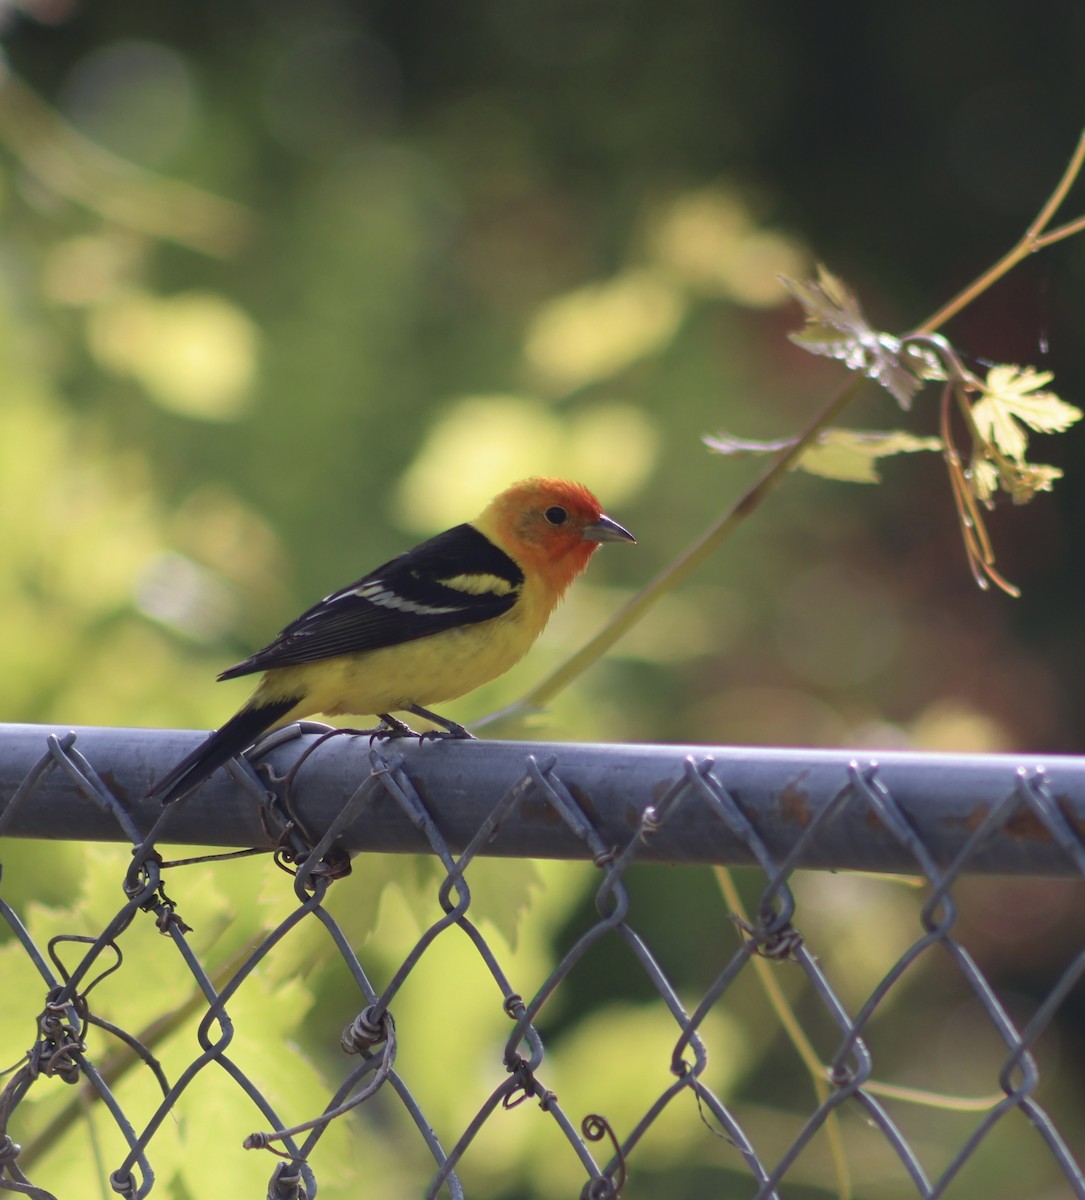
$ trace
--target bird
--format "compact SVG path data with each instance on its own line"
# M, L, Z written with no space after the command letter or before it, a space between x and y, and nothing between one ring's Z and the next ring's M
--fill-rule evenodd
M533 477L513 484L490 501L478 517L430 538L321 600L284 628L270 644L217 676L221 681L263 672L255 691L238 712L156 784L147 796L167 805L183 797L264 734L317 712L328 716L374 714L382 723L369 733L377 737L472 738L463 726L440 716L425 706L458 698L505 672L521 659L542 632L552 612L602 542L635 542L633 535L602 511L598 500L585 485L555 478ZM441 727L419 735L394 714L410 713Z

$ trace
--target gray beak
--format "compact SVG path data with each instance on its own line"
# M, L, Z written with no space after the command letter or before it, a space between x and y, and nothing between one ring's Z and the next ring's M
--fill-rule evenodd
M635 537L623 527L606 515L601 515L599 519L594 523L585 527L582 531L582 536L585 540L599 542L627 541L635 543Z

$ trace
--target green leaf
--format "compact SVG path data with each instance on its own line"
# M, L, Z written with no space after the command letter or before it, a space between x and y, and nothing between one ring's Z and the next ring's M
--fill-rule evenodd
M781 281L801 304L806 314L807 324L801 331L788 335L795 344L810 352L842 361L849 369L860 371L889 391L904 409L910 408L912 398L922 383L915 370L902 360L900 339L875 331L865 318L855 296L843 282L819 264L817 280L801 283L782 276Z
M824 430L792 466L823 477L852 482L877 483L881 478L875 466L877 459L897 454L924 451L942 452L943 446L941 439L934 437L919 437L904 431L862 431L836 428ZM730 457L743 457L756 454L776 453L795 444L796 438L767 441L747 440L722 432L702 439L713 452Z
M863 483L878 483L881 478L876 466L878 459L898 454L925 451L939 452L944 448L941 439L934 437L919 437L904 431L865 431L841 429L829 429L820 434L816 443L805 452L795 465L810 473L839 480Z

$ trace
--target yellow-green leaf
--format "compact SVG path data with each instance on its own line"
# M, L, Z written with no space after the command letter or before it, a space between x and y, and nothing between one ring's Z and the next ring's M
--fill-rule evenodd
M881 482L876 465L877 459L897 454L924 451L940 451L944 448L941 439L934 437L919 437L904 431L864 431L841 429L829 429L820 434L815 445L811 446L799 459L795 466L813 474L845 481L867 483Z
M1062 477L1063 471L1057 467L1041 464L1027 464L1008 481L1010 485L1008 489L1015 505L1029 502L1038 491L1051 492L1054 481Z
M1051 373L1004 364L992 367L988 373L982 397L972 407L972 417L980 434L1004 455L1018 463L1023 463L1028 443L1028 437L1024 427L1040 432L1051 433L1063 432L1082 417L1082 410L1062 401L1055 393L1040 390L1053 378Z
M1055 481L1063 476L1061 468L1043 464L1017 463L1006 459L996 464L989 459L977 457L973 458L968 478L971 491L980 501L990 507L995 491L999 487L1009 494L1014 503L1019 505L1030 502L1038 492L1050 492Z
M999 473L997 467L987 458L975 457L972 462L968 477L969 484L973 495L982 503L989 504L998 486L999 480Z

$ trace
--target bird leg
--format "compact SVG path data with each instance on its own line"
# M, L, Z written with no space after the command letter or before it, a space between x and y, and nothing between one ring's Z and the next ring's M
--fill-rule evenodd
M401 737L421 737L421 735L404 722L388 713L378 713L382 723L375 731L361 731L371 734L371 740L389 739Z
M475 740L473 735L462 725L439 715L418 705L409 705L406 710L443 728L439 730L428 730L418 735L420 742L428 738L437 739L466 739Z

